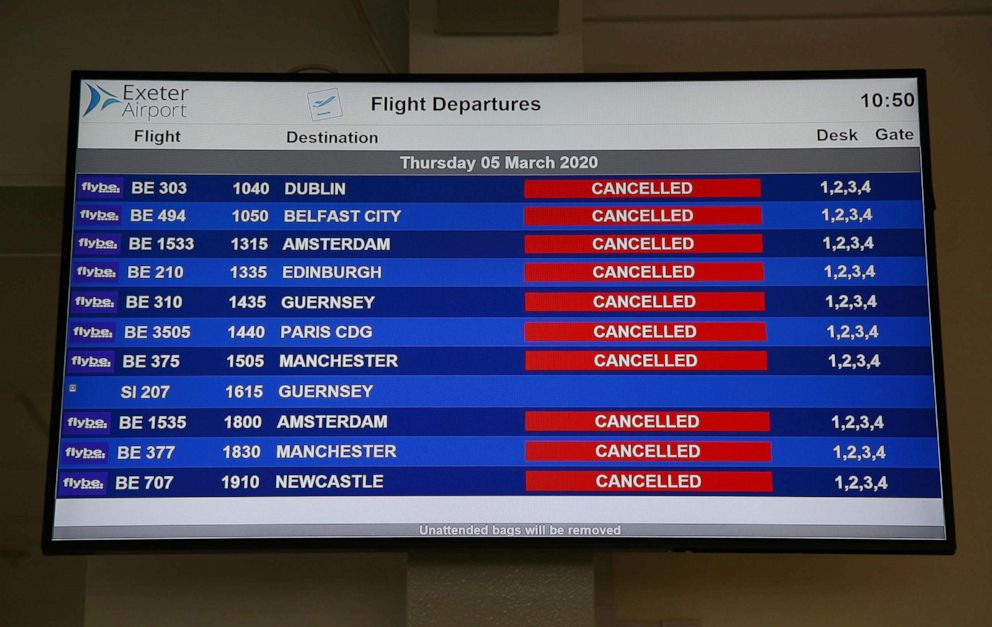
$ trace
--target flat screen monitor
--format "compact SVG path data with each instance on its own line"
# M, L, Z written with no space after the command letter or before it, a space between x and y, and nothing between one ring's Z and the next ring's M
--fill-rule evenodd
M947 552L954 550L939 334L925 86L923 71L672 75L416 76L254 75L80 72L72 75L63 253L44 545L49 552L199 548L595 547L620 549Z

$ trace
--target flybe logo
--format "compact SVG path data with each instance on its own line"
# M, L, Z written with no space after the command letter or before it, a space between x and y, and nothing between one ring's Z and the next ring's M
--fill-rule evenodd
M64 449L64 457L69 461L97 462L101 462L106 460L108 456L107 451L99 444L96 446L69 446Z
M129 121L158 121L188 118L188 109L187 98L191 88L174 87L165 84L135 83L122 83L118 85L103 84L96 82L85 82L82 97L84 101L82 118L107 121L112 112L115 117Z
M78 471L62 473L59 481L58 490L58 497L64 497L91 495L102 495L106 494L107 488L107 472L87 472Z

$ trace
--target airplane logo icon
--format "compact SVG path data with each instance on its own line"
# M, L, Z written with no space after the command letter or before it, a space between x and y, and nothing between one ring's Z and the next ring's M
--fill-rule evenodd
M337 88L334 88L308 93L308 100L311 117L313 121L320 121L343 116L339 94Z

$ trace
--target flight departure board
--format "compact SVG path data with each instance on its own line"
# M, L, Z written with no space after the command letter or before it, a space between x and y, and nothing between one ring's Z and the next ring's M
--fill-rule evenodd
M485 544L697 549L952 551L953 544L937 316L925 93L921 71L779 75L391 77L80 73L73 75L61 303L45 534L46 550L310 544L334 548Z

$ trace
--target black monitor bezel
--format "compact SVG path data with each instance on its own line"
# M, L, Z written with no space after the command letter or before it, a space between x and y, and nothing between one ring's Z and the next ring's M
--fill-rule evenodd
M46 554L70 554L175 552L480 550L566 549L596 551L663 551L888 554L953 554L956 549L940 324L934 225L934 209L926 74L924 69L598 74L403 74L305 74L174 72L78 71L71 72L57 333L41 550ZM879 79L886 78L911 78L917 80L920 126L928 282L942 489L946 535L944 540L764 538L435 538L280 538L53 540L55 489L60 433L75 177L75 159L78 142L80 89L84 80L165 80L267 82L499 83L504 82L662 82Z

